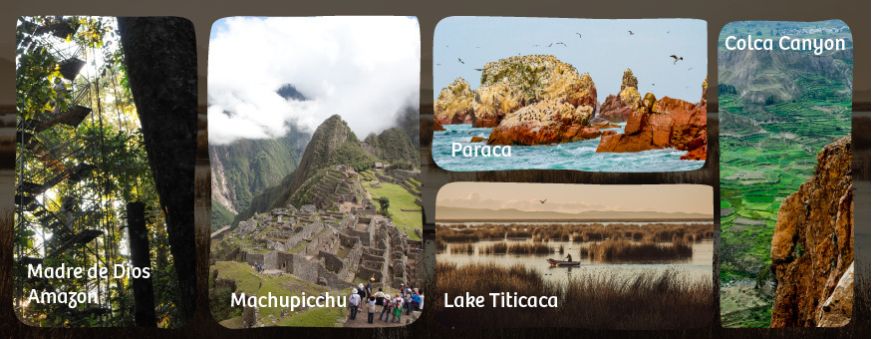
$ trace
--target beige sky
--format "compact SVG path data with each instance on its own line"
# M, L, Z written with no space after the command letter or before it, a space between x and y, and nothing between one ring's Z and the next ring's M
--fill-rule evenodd
M437 207L452 207L490 209L516 209L524 211L542 211L568 213L575 213L591 211L618 211L635 212L692 213L713 214L712 187L704 185L599 185L565 184L495 183L461 182L448 184L441 189L437 196ZM542 199L547 199L545 203L540 203Z

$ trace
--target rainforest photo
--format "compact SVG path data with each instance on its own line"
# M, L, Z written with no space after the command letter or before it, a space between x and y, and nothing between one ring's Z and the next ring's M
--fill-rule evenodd
M842 327L852 320L855 268L854 211L851 130L853 55L849 28L840 20L818 22L733 22L722 28L718 48L721 239L719 251L721 317L724 327ZM753 36L759 39L775 39L786 36L809 39L846 39L849 49L842 51L824 51L820 56L811 51L771 50L726 50L723 40L730 36Z
M27 325L45 327L120 327L135 326L173 328L182 326L194 313L195 286L194 267L194 159L196 128L196 55L193 25L185 19L166 17L128 17L40 16L18 18L16 28L16 66L17 114L14 210L3 221L13 223L13 306L20 320Z
M440 21L434 34L434 114L433 159L438 166L449 171L485 171L537 169L600 172L669 172L698 170L707 160L706 94L707 90L706 21L686 19L604 20L582 19L486 17L450 17Z
M220 20L213 25L210 48L209 108L209 155L211 164L212 202L209 280L211 314L223 327L233 328L276 327L392 327L409 325L420 316L424 301L424 283L418 110L420 47L418 21L407 17L315 17L281 18L235 17ZM233 305L233 298L242 294L286 298L327 294L342 300L343 305L297 308L280 305Z

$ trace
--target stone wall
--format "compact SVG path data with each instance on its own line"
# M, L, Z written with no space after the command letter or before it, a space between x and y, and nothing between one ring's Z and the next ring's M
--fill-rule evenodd
M314 232L320 229L323 225L319 222L314 222L305 225L297 232L290 236L286 242L286 247L291 248L300 242L311 238Z
M324 268L319 264L321 263L308 260L302 256L292 254L292 268L290 273L296 276L297 278L314 283L318 283L319 271Z
M340 241L338 236L338 232L332 228L326 227L323 230L311 239L305 250L306 255L316 256L320 252L335 253L340 245Z
M338 273L345 267L344 261L332 253L328 253L323 251L319 251L318 258L323 259L325 268L334 273Z
M294 255L289 253L283 252L276 252L276 268L285 272L293 274Z
M348 229L347 234L354 237L357 237L364 246L370 246L371 241L371 236L369 232L363 231L349 230Z
M352 247L356 244L360 242L360 240L357 236L351 235L344 233L339 233L339 236L340 244L345 247Z
M251 265L264 265L264 255L257 253L252 253L245 251L240 251L237 256L236 261L245 262Z
M271 269L276 269L278 268L277 261L277 251L274 251L263 255L263 268L266 269L273 270Z
M356 243L354 247L351 248L345 259L345 265L343 269L339 272L338 277L342 280L349 282L353 281L355 276L359 269L362 253L363 255L363 247L361 243Z

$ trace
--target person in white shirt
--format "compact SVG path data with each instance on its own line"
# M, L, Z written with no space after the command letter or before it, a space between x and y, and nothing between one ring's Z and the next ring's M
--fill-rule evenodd
M359 307L361 300L361 298L356 288L353 288L348 300L349 302L349 313L350 311L349 318L351 320L355 320Z

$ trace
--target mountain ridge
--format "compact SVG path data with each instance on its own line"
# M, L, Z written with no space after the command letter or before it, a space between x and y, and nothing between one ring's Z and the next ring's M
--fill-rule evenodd
M345 121L338 115L333 115L320 124L311 137L296 169L281 180L279 184L266 188L254 197L249 207L238 214L232 224L250 218L253 214L289 204L302 205L310 202L295 193L302 188L308 180L335 165L348 165L357 172L373 167L377 161L382 160L389 162L403 160L415 166L404 157L414 156L417 162L417 150L403 130L399 128L392 128L384 131L378 135L371 135L368 139L372 144L360 141Z
M713 215L698 213L669 212L633 211L589 211L576 213L568 212L536 211L525 211L517 209L496 209L453 207L437 206L437 221L475 221L479 220L498 221L577 221L584 220L588 221L597 220L603 221L616 220L659 220L668 221L691 220L713 220Z

